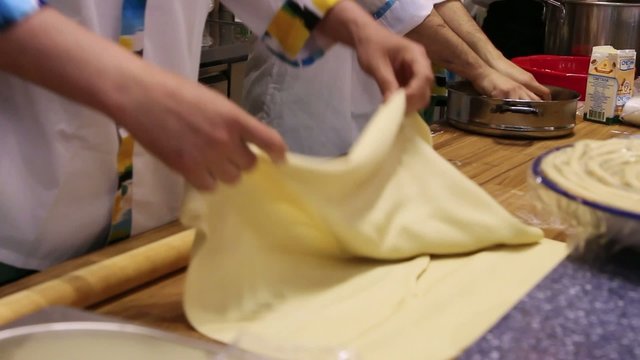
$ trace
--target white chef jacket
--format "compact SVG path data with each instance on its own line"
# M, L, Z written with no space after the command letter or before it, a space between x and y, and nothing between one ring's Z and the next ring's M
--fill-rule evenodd
M320 59L314 65L307 68L295 68L282 63L261 44L257 44L250 56L247 66L247 76L244 83L243 104L248 111L279 131L292 151L309 155L322 156L338 156L346 153L366 123L383 99L375 81L361 70L354 51L350 48L338 44L333 47ZM424 21L436 4L444 0L357 0L382 24L398 34L405 34Z
M0 72L0 208L0 262L26 269L41 269L104 245L110 225L112 207L117 184L116 159L118 144L115 125L106 116L11 75ZM144 58L174 72L195 80L198 72L203 27L211 0L148 0L145 23ZM138 144L134 147L133 235L175 220L182 200L183 180ZM48 0L49 4L100 35L116 41L120 34L122 0ZM263 32L272 16L282 4L284 0L229 0L228 4L258 33Z

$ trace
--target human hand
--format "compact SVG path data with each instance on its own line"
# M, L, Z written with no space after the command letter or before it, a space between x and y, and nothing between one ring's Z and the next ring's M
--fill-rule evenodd
M504 99L537 100L541 100L542 99L522 85L516 82L492 69L487 67L485 71L479 72L477 76L469 79L476 90L477 90L482 94L493 98Z
M359 63L363 70L375 79L385 99L401 86L405 88L407 99L407 112L416 111L428 105L431 93L431 89L434 79L430 62L423 47L412 41L382 29L373 28L360 32L356 37L355 47Z
M493 67L496 71L506 76L525 87L530 91L536 94L540 98L546 100L551 100L551 94L549 89L539 83L532 74L524 70L512 62L505 58L502 60L494 64Z
M385 99L400 87L404 87L407 98L407 112L412 112L428 105L434 76L432 72L431 63L423 47L416 43L393 33L379 24L363 9L356 3L352 1L342 1L334 6L320 23L317 29L326 36L332 39L349 45L355 49L359 63L363 70L375 79Z
M232 183L239 180L242 172L254 166L256 158L247 143L254 143L277 161L284 160L286 147L280 135L245 112L223 96L197 83L162 69L103 37L94 34L50 7L47 7L0 34L0 55L12 51L21 56L0 57L0 72L8 72L103 113L128 130L139 143L170 167L182 174L192 185L201 190L212 190L218 181Z
M240 180L242 172L252 169L256 161L256 156L248 147L248 143L253 143L266 152L276 162L284 161L286 146L283 140L277 132L254 118L223 96L201 85L165 72L157 72L153 86L143 93L135 93L131 101L112 117L129 131L135 140L170 167L184 176L189 183L201 190L213 190L218 181L231 184Z

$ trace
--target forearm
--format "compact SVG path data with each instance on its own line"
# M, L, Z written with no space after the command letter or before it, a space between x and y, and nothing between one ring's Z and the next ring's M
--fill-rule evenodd
M35 14L0 33L0 53L8 55L0 56L0 70L7 72L42 86L68 98L96 109L114 118L118 118L118 112L123 110L123 102L145 92L146 86L152 87L151 81L157 69L113 42L94 34L51 8L43 8Z
M348 45L353 45L356 37L359 32L371 26L379 26L367 11L359 5L353 0L340 0L337 4L330 8L324 16L320 20L316 28L311 30L320 32L322 35L334 41L344 43ZM280 9L283 3L283 0L264 0L260 1L252 0L223 0L222 2L251 27L253 31L259 34L263 34L268 28L273 17ZM289 29L291 32L295 29Z
M257 159L247 143L253 143L271 156L274 161L281 161L285 156L286 145L276 132L259 122L223 96L198 84L145 61L112 41L96 35L52 9L44 9L0 32L0 54L9 54L0 58L0 71L6 71L40 85L68 98L91 107L108 115L117 123L128 129L137 142L171 168L183 175L193 185L201 190L213 190L218 181L231 184L238 181L242 172L251 168Z
M324 36L334 41L342 43L353 47L356 43L360 35L373 28L381 27L363 8L354 1L344 0L329 10L329 11L318 25L316 29Z
M453 32L436 12L432 12L420 25L410 31L406 36L424 46L433 62L452 71L461 76L473 82L489 70L488 66L457 34Z
M434 6L434 11L440 16L450 29L462 39L484 62L493 67L497 65L496 63L505 59L501 52L495 47L469 14L463 4L458 0L447 0Z

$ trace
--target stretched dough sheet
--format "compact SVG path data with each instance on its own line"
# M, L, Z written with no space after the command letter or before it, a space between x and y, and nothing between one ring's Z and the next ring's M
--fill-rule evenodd
M350 349L359 359L390 358L445 358L460 351L490 326L511 305L564 256L564 246L545 241L534 246L476 252L497 245L516 245L540 243L542 232L518 221L481 189L433 150L428 126L416 115L405 116L405 96L401 90L378 110L348 154L342 158L326 159L290 154L286 165L275 165L259 150L257 167L236 186L221 186L215 193L188 192L182 220L198 229L187 277L184 302L186 316L197 330L212 338L281 358L304 359L307 350ZM446 256L432 261L431 255Z

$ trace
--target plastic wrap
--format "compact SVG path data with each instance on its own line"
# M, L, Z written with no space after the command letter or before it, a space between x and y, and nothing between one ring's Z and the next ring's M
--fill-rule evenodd
M622 111L621 118L623 122L631 125L640 126L640 77L638 77L634 83L635 96L626 102Z
M536 195L529 191L513 190L501 191L491 191L491 195L493 196L515 216L523 222L529 225L542 229L545 233L545 237L561 241L567 241L573 237L573 228L569 227L565 222L541 208L540 203L532 200Z
M618 245L640 248L640 169L640 139L633 137L604 140L582 140L570 146L560 147L547 152L535 159L529 174L529 187L539 214L556 219L566 231L567 241L574 248L583 249L588 241L613 242Z

